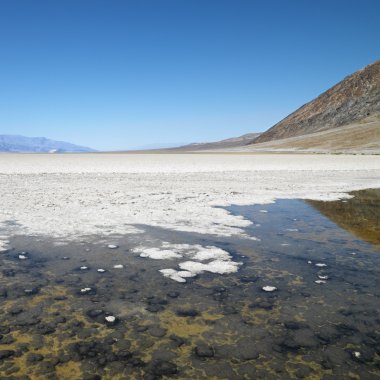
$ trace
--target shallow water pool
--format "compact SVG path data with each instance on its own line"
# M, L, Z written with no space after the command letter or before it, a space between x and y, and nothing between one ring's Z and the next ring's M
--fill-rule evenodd
M354 193L354 198L333 202L278 200L273 204L249 206L230 206L227 211L253 221L244 238L225 238L140 226L145 232L139 235L103 237L89 236L76 243L63 244L47 237L14 236L11 241L12 249L1 255L0 299L2 312L0 316L0 375L1 379L244 379L380 379L380 271L379 218L380 190L368 190ZM229 261L237 264L237 272L221 274L203 271L181 283L164 276L159 270L178 267L181 262L195 256L195 246L198 253L208 247L218 248L229 255ZM179 256L160 260L140 256L140 246L174 251ZM276 289L271 292L264 292L266 285Z

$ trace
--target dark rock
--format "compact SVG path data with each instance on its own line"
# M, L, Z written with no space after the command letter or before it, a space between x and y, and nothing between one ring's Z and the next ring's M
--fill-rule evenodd
M35 353L30 353L27 357L26 359L27 363L35 363L43 360L44 359L43 355Z
M25 310L21 307L16 305L14 306L13 306L9 309L9 313L12 315L17 315L24 311Z
M182 317L195 317L199 315L199 312L197 310L193 309L180 309L176 311L176 315Z
M15 355L15 351L13 350L0 350L0 360L3 360L11 357Z
M307 327L307 325L306 324L302 322L292 321L287 321L289 322L285 322L284 325L287 329L292 330L299 330L299 329Z
M55 332L55 326L51 324L41 324L39 325L38 325L37 329L40 334L45 335L51 334Z
M173 363L166 361L158 360L154 361L148 365L148 371L157 377L168 376L174 375L178 373L178 369L176 365Z
M344 364L349 358L349 354L342 349L334 347L329 347L328 345L323 353L323 355L322 366L327 369L330 369L335 368Z
M132 357L132 353L130 351L126 350L121 350L116 353L116 354L119 360L127 360L131 358Z
M343 323L339 323L341 324L336 325L336 329L339 330L337 331L343 335L351 335L359 330L354 326L349 324Z
M60 301L67 300L67 296L60 295L62 296L58 296L54 297L55 302L56 301Z
M266 310L271 310L273 307L273 303L270 302L270 300L260 300L250 304L249 307L250 309L254 309L259 308Z
M157 326L153 326L149 328L148 331L149 334L154 337L160 338L166 335L166 330Z
M185 341L184 339L180 337L175 335L171 335L169 338L174 342L174 346L177 347L179 347L183 345L184 343L185 345Z
M87 316L94 319L104 314L104 310L100 309L91 309L86 312Z
M58 323L56 324L62 323L66 323L67 321L66 317L62 316L60 316L54 319L54 323Z
M1 344L6 345L7 345L11 344L15 342L15 338L14 340L13 336L9 335L10 336L3 336L1 340Z
M148 330L148 326L137 326L135 330L140 333L144 332Z
M129 361L128 363L134 367L143 367L145 366L145 362L141 360L142 359L136 357L132 357Z
M237 309L234 306L228 305L224 307L222 311L223 315L229 316L227 315L233 315L238 313Z
M306 328L302 328L294 331L293 338L296 343L297 344L301 347L306 348L310 348L318 346L319 343L314 334L312 330Z
M316 334L319 340L320 339L321 340L323 344L330 344L336 341L340 336L340 335L334 327L330 326L326 326L326 327L321 328L321 330Z
M171 298L177 298L180 294L180 293L176 291L172 291L172 292L167 293L167 296Z
M162 298L153 296L148 298L147 303L150 305L166 305L168 303L167 300L166 300Z
M241 278L240 276L240 281L244 283L253 283L257 282L258 278L259 277L251 276L242 276Z
M146 308L147 311L154 313L160 312L160 311L164 310L164 307L162 305L156 304L152 304L154 305L148 305Z
M215 354L214 349L213 347L202 343L196 346L194 351L196 355L197 356L201 358L210 358L214 357Z
M16 273L14 269L4 269L3 271L2 269L2 274L6 277L14 277Z
M3 334L7 334L11 331L9 327L7 326L0 326L0 333Z

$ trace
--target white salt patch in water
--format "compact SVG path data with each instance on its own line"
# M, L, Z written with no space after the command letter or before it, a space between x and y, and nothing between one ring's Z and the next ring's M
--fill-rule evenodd
M197 261L216 260L214 259L223 260L227 260L231 259L231 257L229 253L219 248L211 246L201 247L203 246L198 246L199 251L196 253L192 255L192 259Z
M179 271L178 270L177 275L183 278L189 278L197 276L195 275L197 274L187 271Z
M8 247L9 241L7 240L0 240L0 254L1 252L5 252L9 249ZM5 237L1 237L0 239L2 239Z
M164 269L158 270L165 276L163 277L167 277L173 280L181 283L185 283L186 281L186 279L181 276L178 275L178 271L173 269L167 268L169 269Z
M117 264L112 267L116 269L121 269L125 267L121 264Z
M169 259L182 258L182 255L177 253L172 250L165 250L167 249L162 250L158 248L145 248L141 249L134 249L133 252L141 252L139 257L148 258L149 258L157 260L165 260Z
M266 292L273 292L277 290L277 287L273 286L266 286L262 287L262 290Z
M202 263L193 261L189 261L178 264L180 268L195 274L199 274L203 272L208 272L222 274L233 273L237 272L239 267L242 263L235 262L231 261L215 260L208 263Z

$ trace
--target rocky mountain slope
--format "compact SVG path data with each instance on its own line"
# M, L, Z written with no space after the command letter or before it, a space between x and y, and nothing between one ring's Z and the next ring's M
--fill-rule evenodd
M252 143L255 144L282 139L305 135L346 126L354 123L358 123L367 118L375 115L380 121L380 60L373 63L349 76L310 102L304 105L255 139ZM377 139L380 140L380 132Z
M16 135L0 135L0 152L24 152L26 153L31 152L35 153L54 152L93 152L96 150L86 147L80 146L65 142L52 140L42 137L28 137Z

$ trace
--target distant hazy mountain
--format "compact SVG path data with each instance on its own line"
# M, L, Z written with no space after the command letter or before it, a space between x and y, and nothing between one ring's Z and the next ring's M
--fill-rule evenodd
M221 149L234 148L244 146L250 143L260 135L260 133L249 133L244 135L215 142L195 143L174 148L170 149L174 151L178 150L179 151L193 151L216 150Z
M32 152L39 153L50 152L54 153L65 152L95 152L95 150L87 147L80 146L65 142L52 140L42 137L28 137L16 135L0 135L0 152L25 152L23 153Z

